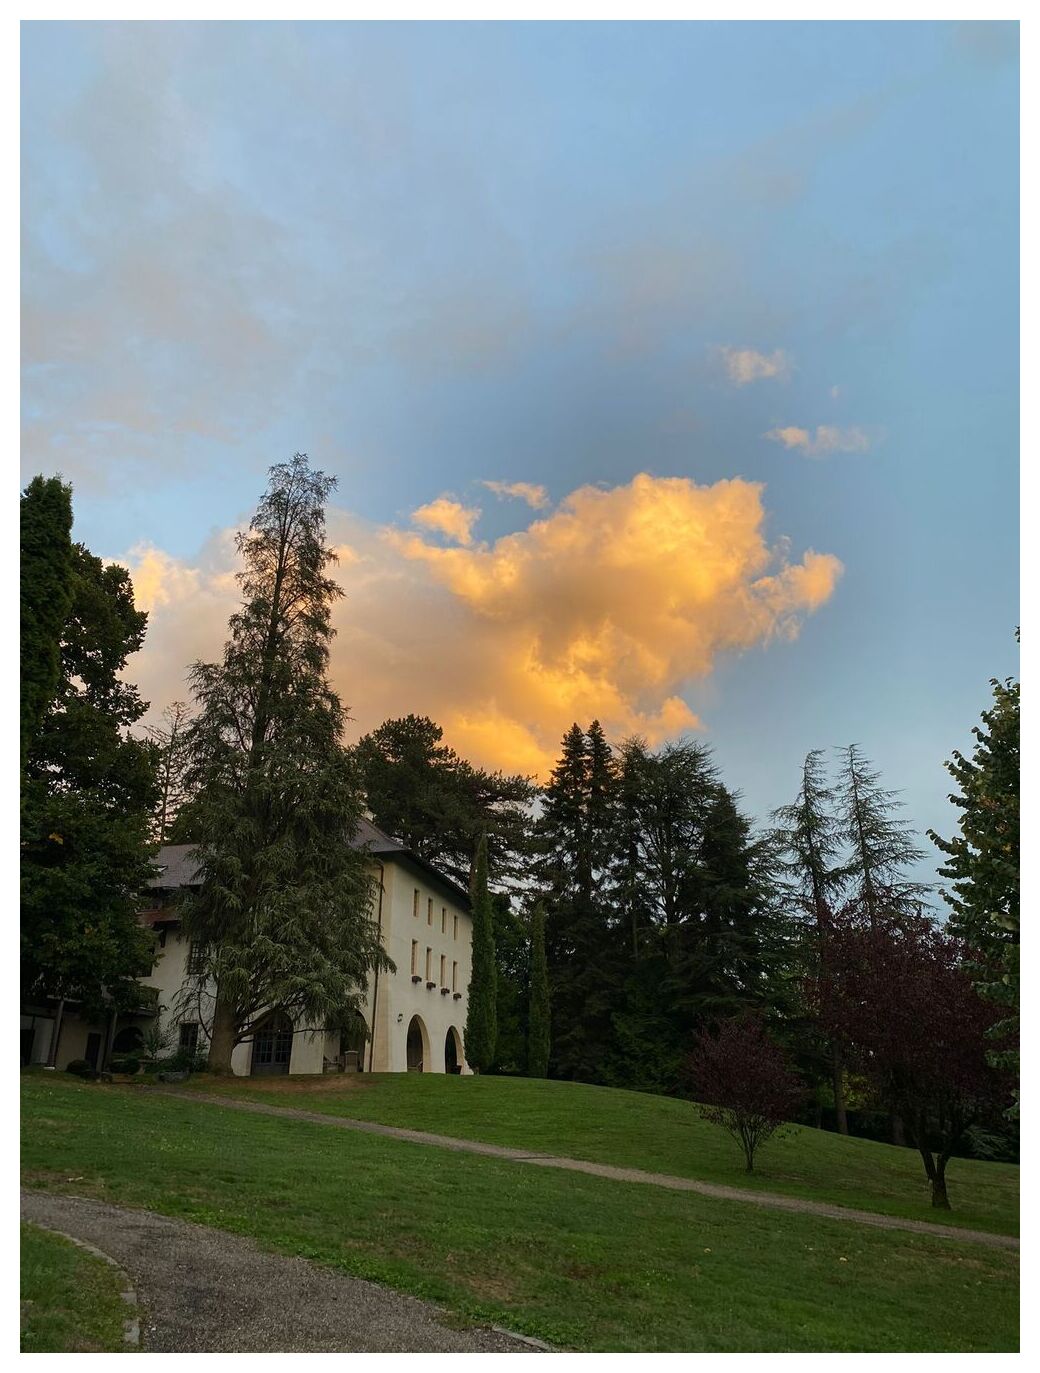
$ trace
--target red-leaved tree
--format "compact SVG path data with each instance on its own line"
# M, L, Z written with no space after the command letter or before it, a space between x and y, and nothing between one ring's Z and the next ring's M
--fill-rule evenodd
M900 1114L924 1164L935 1208L950 1209L945 1176L947 1163L969 1127L998 1114L1007 1092L1007 1080L988 1063L986 1034L998 1011L979 997L967 971L969 951L965 945L924 914L875 915L872 923L865 911L854 905L839 913L832 925L822 969L813 989L822 1026L844 1043L850 1061L867 1076L886 1105Z
M696 1095L703 1118L724 1128L739 1141L744 1153L747 1173L752 1171L757 1150L795 1114L805 1094L803 1085L788 1065L783 1052L769 1038L760 1017L750 1014L721 1023L716 1033L701 1032L686 1063L686 1075Z

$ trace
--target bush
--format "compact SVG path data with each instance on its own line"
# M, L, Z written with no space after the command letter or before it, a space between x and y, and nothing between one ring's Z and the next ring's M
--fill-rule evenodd
M85 1078L92 1078L96 1076L96 1072L88 1061L84 1059L76 1059L69 1062L66 1068L66 1072Z
M140 1070L140 1059L132 1054L118 1054L112 1056L109 1066L111 1072L119 1074L134 1075Z

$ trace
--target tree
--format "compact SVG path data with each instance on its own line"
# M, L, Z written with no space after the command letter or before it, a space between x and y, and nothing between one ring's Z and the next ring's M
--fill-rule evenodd
M905 870L924 859L923 851L917 847L911 823L893 818L902 804L894 793L881 787L879 775L863 756L858 746L852 743L842 751L843 761L837 792L841 819L850 855L844 874L852 896L859 900L869 919L874 920L882 906L890 916L898 912L915 913L928 890L927 886L909 879Z
M993 706L982 714L982 724L973 728L976 741L970 760L957 750L946 766L958 788L948 799L960 810L960 833L947 841L930 829L929 836L947 857L939 875L952 881L952 891L944 889L941 895L951 908L950 928L979 952L972 969L980 994L1004 1008L1006 1014L991 1027L992 1039L999 1047L991 1057L1001 1066L1018 1072L1020 868L1019 792L1020 788L1020 688L1016 680L992 680ZM1011 1115L1018 1115L1017 1089Z
M781 890L807 931L793 952L803 978L818 973L835 909L841 902L849 868L841 862L843 851L843 829L837 814L835 791L828 786L823 763L823 750L810 750L803 764L800 790L794 803L774 812L773 842L779 856ZM848 1135L842 1048L839 1039L832 1035L826 1048L838 1133Z
M58 692L62 674L62 642L74 593L74 555L71 539L72 517L71 488L56 477L46 479L39 474L31 480L21 499L20 629L21 633L21 696L20 701L21 765L24 769L29 748Z
M523 1074L526 1061L528 984L529 980L529 933L526 923L514 909L510 895L505 892L495 892L490 895L496 970L496 1018L497 1030L495 1055L492 1071L497 1073Z
M482 835L477 847L472 894L472 969L468 995L468 1008L464 1039L465 1056L470 1065L478 1072L488 1071L494 1063L497 1039L496 995L497 991L492 909L488 885L487 840Z
M158 760L157 768L158 798L154 822L154 837L159 846L172 841L172 832L182 807L188 799L186 776L189 760L187 742L191 713L185 701L175 701L162 711L163 725L146 726L145 733L156 748Z
M135 609L132 583L124 568L104 564L79 543L71 548L67 579L68 603L57 637L58 672L48 699L45 673L30 666L41 651L45 658L51 649L40 638L44 617L29 617L24 655L36 700L29 718L22 796L22 994L80 1000L88 1011L139 1004L141 994L136 978L152 967L151 940L138 924L139 897L150 875L148 826L155 793L153 749L128 733L147 708L134 686L121 678L128 658L143 642L147 615ZM30 506L41 493L60 507L67 489L36 479L25 499Z
M468 888L472 879L474 855L481 834L487 835L490 877L494 888L510 887L519 879L527 845L530 803L536 790L529 778L476 768L443 742L443 729L427 717L410 716L388 720L357 743L356 754L364 779L367 803L377 825Z
M699 1036L687 1062L687 1073L697 1097L702 1118L727 1130L741 1144L748 1173L752 1172L757 1151L794 1116L805 1093L799 1081L789 1067L781 1050L770 1040L760 1017L750 1014L722 1022L715 1033L705 1030Z
M848 1044L857 1066L873 1083L883 1100L898 1112L922 1158L935 1208L950 1209L945 1177L948 1161L971 1127L990 1118L1007 1098L1007 1084L986 1060L986 1035L998 1012L976 994L966 967L967 945L923 914L875 907L872 912L856 900L834 918L827 956L816 990L822 1022Z
M268 488L246 532L238 535L237 547L247 566L239 575L243 604L229 621L229 638L220 663L195 663L190 674L197 711L186 740L200 886L183 904L186 929L204 953L198 986L215 986L209 1065L214 1072L230 1072L232 1051L271 1009L285 1013L298 1029L346 1028L357 1023L372 968L391 966L381 947L372 912L372 884L366 857L351 845L363 811L357 769L340 744L345 711L327 679L332 603L343 592L326 573L336 557L326 544L324 507L335 483L300 455L271 468Z
M550 1000L545 948L545 911L541 902L536 902L532 915L530 966L530 998L527 1063L527 1076L532 1077L547 1077L550 1047Z

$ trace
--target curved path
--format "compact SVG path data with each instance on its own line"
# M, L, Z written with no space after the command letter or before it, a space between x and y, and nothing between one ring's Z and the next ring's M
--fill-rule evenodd
M420 1144L495 1157L520 1163L575 1171L619 1181L647 1184L682 1191L690 1191L716 1198L887 1229L914 1232L957 1241L1015 1250L1019 1249L1018 1237L943 1225L785 1195L711 1183L695 1179L599 1163L392 1126L367 1121L211 1094L158 1088L147 1089L184 1100L386 1136Z
M131 1275L141 1301L142 1345L146 1352L523 1352L545 1346L490 1328L461 1329L442 1323L446 1314L430 1304L364 1280L341 1275L303 1259L269 1253L248 1239L148 1212L126 1209L93 1200L39 1191L22 1191L22 1218L95 1246Z

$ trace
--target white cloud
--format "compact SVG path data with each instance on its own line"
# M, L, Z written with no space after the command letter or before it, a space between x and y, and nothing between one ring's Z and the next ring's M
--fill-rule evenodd
M742 386L757 380L768 379L786 380L790 375L793 366L789 357L782 349L775 350L769 355L750 348L739 348L724 346L719 350L729 379L735 385Z
M795 426L775 427L763 436L789 450L797 450L810 457L821 457L833 453L860 453L868 451L871 445L869 437L865 430L856 426L844 428L828 425L818 425L814 432L806 428Z

